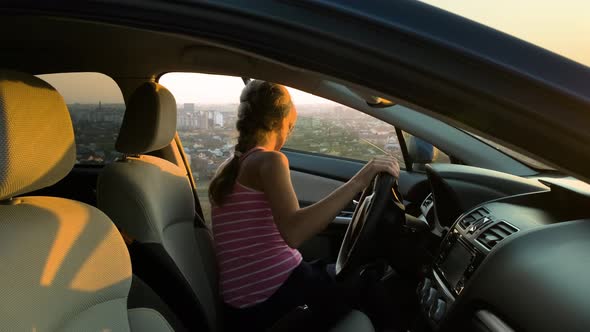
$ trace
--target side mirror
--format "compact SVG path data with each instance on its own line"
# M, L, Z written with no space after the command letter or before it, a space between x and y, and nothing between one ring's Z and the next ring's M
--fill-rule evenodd
M407 148L409 157L413 164L425 164L433 162L436 157L436 148L431 144L423 140L412 135L408 134L405 138Z

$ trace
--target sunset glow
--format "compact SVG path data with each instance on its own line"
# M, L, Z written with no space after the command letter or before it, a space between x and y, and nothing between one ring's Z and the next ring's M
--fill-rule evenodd
M192 73L169 73L162 76L158 82L172 91L178 103L218 104L239 103L239 97L244 85L242 79L238 77L217 75L211 75ZM318 104L331 102L324 99L289 87L288 89L296 105L301 104Z
M590 1L584 0L564 0L560 1L540 0L505 0L483 1L455 0L421 0L423 2L475 21L529 42L571 59L590 67Z

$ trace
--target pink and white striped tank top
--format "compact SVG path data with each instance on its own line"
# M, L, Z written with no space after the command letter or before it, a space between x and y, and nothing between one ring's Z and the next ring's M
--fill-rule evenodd
M289 276L291 271L297 267L303 258L298 250L289 247L280 234L274 221L269 203L264 193L241 185L236 181L232 192L222 206L212 208L212 226L217 258L220 274L220 290L224 302L236 308L244 308L265 301L284 283ZM243 154L241 161L254 152L263 149L258 147Z

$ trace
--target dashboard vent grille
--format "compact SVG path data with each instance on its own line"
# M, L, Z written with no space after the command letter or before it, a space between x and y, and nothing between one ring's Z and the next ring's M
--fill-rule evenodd
M503 221L500 221L483 232L477 239L480 243L490 250L498 243L507 237L514 233L518 231L515 227Z
M484 217L489 215L490 213L488 210L482 207L477 209L466 216L460 221L460 225L461 225L463 229L466 229L474 223L480 219Z

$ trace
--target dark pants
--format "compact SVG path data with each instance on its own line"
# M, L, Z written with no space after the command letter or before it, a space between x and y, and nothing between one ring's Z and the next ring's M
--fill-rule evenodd
M353 308L357 306L359 298L365 288L359 280L347 280L336 283L324 264L311 264L303 261L290 275L283 285L267 300L254 306L240 309L225 305L226 327L229 331L263 331L269 328L276 322L292 311L295 307L305 305L309 307L310 314L309 319L310 330L325 330L339 318Z

